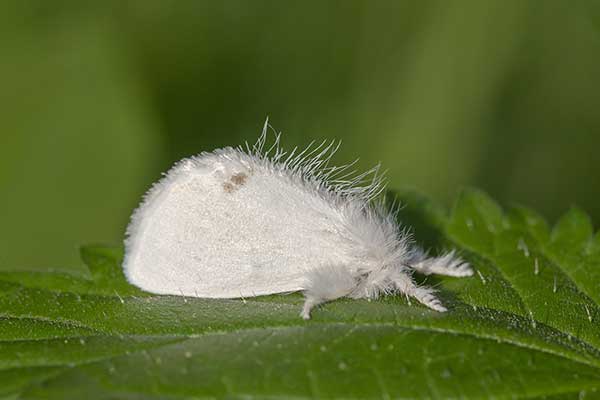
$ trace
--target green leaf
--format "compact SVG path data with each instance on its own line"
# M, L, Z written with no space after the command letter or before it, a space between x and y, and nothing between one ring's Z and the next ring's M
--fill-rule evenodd
M600 385L600 317L598 304L600 283L600 236L594 234L586 214L574 208L551 230L539 215L518 206L505 212L484 193L471 190L463 192L450 212L412 192L391 196L402 205L399 217L421 243L433 252L455 247L476 268L476 275L467 279L431 278L428 283L440 284L440 294L451 311L437 314L398 295L371 302L345 299L322 306L307 323L298 316L303 300L300 294L268 296L236 300L215 300L145 294L127 284L121 271L122 249L97 246L84 247L81 254L91 273L77 275L60 272L0 272L0 396L27 399L165 399L229 397L310 398L444 398L448 397L597 398Z

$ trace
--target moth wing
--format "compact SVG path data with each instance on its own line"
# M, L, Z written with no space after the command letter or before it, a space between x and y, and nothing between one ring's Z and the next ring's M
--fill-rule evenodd
M143 203L134 215L128 231L124 272L131 283L147 291L155 293L215 298L235 298L302 290L306 272L324 263L335 262L337 250L335 244L328 245L319 234L327 223L321 219L311 220L307 204L315 200L305 198L294 186L281 181L280 177L259 172L245 165L207 156L181 162L148 193Z

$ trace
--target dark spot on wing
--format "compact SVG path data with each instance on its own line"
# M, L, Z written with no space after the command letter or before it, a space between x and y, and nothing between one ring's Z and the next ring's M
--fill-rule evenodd
M242 172L240 172L231 176L231 178L227 181L223 183L223 188L227 193L231 193L233 192L246 183L248 176L248 175Z
M223 185L223 189L228 193L232 193L235 189L235 187L229 182L224 182Z
M245 173L239 172L241 173L234 174L231 178L231 182L236 185L241 186L245 183L247 179L247 175Z

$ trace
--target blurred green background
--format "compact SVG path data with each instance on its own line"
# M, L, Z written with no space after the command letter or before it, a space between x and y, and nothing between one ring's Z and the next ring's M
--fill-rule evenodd
M361 168L381 161L388 174L391 187L412 187L447 204L465 184L480 187L505 204L520 203L532 207L551 219L576 203L600 221L600 33L597 1L474 1L187 1L153 0L99 2L26 0L0 2L0 267L78 268L78 245L93 242L120 244L130 213L148 186L177 159L217 147L256 140L267 114L274 128L282 131L285 146L305 145L314 139L337 138L344 141L335 161L342 163L360 157Z

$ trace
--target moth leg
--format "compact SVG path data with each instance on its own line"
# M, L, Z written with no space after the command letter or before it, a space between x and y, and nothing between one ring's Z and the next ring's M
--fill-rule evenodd
M300 316L305 320L310 319L310 312L317 305L349 295L357 286L357 279L346 265L327 265L308 272L306 278L304 289L305 302Z
M435 295L435 290L429 287L419 286L415 283L410 275L405 272L399 270L392 273L391 280L392 280L397 291L408 296L414 297L416 299L421 303L429 308L439 312L443 312L447 311L447 308L443 306L440 300Z
M382 268L371 271L367 274L362 276L359 283L357 285L355 290L353 290L349 297L357 299L364 298L369 300L373 300L386 295L392 294L397 291L395 286L393 269L389 268ZM396 271L396 273L400 273L400 271Z
M455 255L455 251L454 250L439 257L424 258L410 264L409 266L414 270L425 275L437 274L456 277L464 277L473 275L473 271L469 264Z
M418 286L411 277L410 273L402 268L391 268L387 267L377 271L372 271L364 281L350 296L354 298L365 298L374 299L380 296L396 292L413 297L426 306L436 311L443 312L447 311L440 301L435 295L435 290L431 288Z

